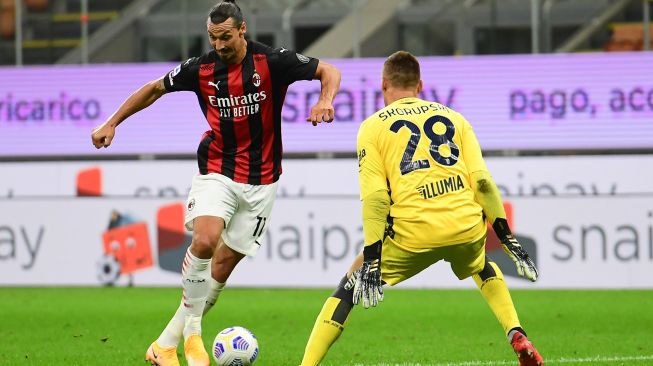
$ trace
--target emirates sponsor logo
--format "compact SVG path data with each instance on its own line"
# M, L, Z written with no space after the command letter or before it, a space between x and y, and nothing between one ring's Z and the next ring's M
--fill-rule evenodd
M261 91L254 93L250 93L243 95L230 95L226 97L208 96L209 103L214 107L221 108L230 108L247 107L258 106L259 102L261 102L267 99L267 95L265 91Z

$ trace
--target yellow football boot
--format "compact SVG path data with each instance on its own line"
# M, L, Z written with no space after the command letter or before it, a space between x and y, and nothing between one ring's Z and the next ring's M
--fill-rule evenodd
M184 346L185 355L189 366L210 366L209 356L204 347L202 339L199 335L194 335L189 336L185 341Z
M177 356L176 347L172 347L166 348L161 347L155 342L153 342L148 349L144 360L152 365L163 366L179 366L180 364Z

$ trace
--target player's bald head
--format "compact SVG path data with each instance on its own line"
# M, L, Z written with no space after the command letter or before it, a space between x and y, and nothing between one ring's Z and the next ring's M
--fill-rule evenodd
M418 60L411 54L405 51L398 51L389 56L384 63L383 72L383 78L393 87L399 89L411 89L417 87L420 82L420 68Z

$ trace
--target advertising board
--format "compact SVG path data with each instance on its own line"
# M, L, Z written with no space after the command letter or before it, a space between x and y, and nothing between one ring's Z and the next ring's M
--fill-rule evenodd
M603 53L599 54L433 57L420 57L424 87L421 97L447 105L463 114L473 125L482 147L486 150L644 149L653 147L653 75L650 71L653 55L646 53ZM202 132L209 128L193 93L169 94L119 127L118 134L109 150L96 150L90 143L90 130L108 118L131 93L148 81L160 78L175 68L176 64L138 64L46 67L0 68L0 156L79 156L138 154L195 154ZM335 121L328 125L312 126L304 120L319 96L320 82L297 81L288 90L282 114L284 152L354 152L359 123L384 105L379 85L383 58L326 60L339 67L342 73L341 88L335 100Z

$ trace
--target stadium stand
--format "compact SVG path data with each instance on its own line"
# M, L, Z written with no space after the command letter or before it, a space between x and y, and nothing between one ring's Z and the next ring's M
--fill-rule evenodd
M249 36L277 47L283 46L319 56L340 57L360 56L365 57L383 56L390 50L403 48L417 55L494 54L529 53L532 48L532 1L514 0L469 0L456 2L441 0L370 1L320 0L239 0L240 4L248 15ZM89 0L88 19L82 19L80 12L82 0L24 0L22 9L23 64L75 64L81 61L81 22L87 20L89 31L89 63L174 61L206 50L208 46L201 25L207 8L214 4L213 0L180 1L176 0ZM569 1L539 0L541 11L540 33L541 39L539 52L560 51L569 40L574 40L574 51L617 51L643 49L642 16L642 1L581 0ZM0 0L0 66L15 63L15 0Z
M80 22L84 21L81 14L81 0L24 0L23 5L23 37L24 63L29 64L44 64L53 63L71 49L77 47L81 41L81 33ZM103 24L118 17L122 9L132 1L129 0L94 0L89 3L89 10L87 18L90 33L94 32ZM0 37L6 41L14 39L15 31L15 0L2 0L0 15ZM3 57L0 61L7 63L14 60L8 60Z
M644 25L641 23L612 23L610 27L612 35L609 41L605 44L604 49L606 51L641 51L644 47ZM653 28L649 30L650 35L651 35L649 39L653 39ZM650 49L653 49L653 42L651 42Z

